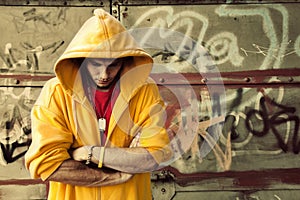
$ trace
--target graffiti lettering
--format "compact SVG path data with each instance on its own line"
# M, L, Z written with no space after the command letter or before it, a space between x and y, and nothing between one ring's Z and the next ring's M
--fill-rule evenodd
M55 53L59 47L60 48L64 43L64 41L57 41L50 44L44 45L40 45L35 47L30 44L26 42L21 43L21 44L24 49L18 50L20 49L14 48L13 48L11 43L6 44L4 52L4 54L0 54L0 59L1 57L5 64L5 69L12 70L33 71L38 71L39 69L39 57L42 52L47 50L52 49L52 50L51 54ZM4 69L3 67L2 70Z

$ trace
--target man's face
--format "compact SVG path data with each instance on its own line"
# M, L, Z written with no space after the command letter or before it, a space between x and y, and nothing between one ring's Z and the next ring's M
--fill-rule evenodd
M118 74L123 64L122 59L113 59L93 58L86 58L85 61L85 65L91 76L91 77L99 89L106 90L108 90L114 81Z

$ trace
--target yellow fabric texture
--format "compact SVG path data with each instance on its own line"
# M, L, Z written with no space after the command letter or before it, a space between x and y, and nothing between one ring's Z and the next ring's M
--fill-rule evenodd
M166 131L163 127L165 118L164 105L155 83L149 77L152 66L152 59L143 49L139 48L134 39L117 20L102 9L96 9L93 16L86 21L54 66L56 77L48 81L44 86L31 112L32 126L32 142L25 156L25 163L32 177L46 180L60 165L63 161L71 158L67 150L84 145L101 145L98 130L98 126L95 113L83 90L83 86L78 64L75 58L116 58L132 56L134 60L122 69L120 81L120 92L113 109L108 131L108 136L105 147L129 147L133 140L138 136L138 142L137 146L146 148L159 164L167 160L171 155L168 147L169 141ZM88 187L76 186L55 182L50 182L49 199L64 200L70 199L75 200L89 199L114 200L144 200L151 199L151 190L150 173L139 173L125 183L113 186L97 187Z

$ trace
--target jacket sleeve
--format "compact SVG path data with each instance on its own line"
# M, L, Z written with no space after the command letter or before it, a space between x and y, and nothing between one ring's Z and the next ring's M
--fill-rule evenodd
M61 164L65 160L70 158L68 151L73 141L73 135L69 128L67 118L63 115L66 110L65 96L61 87L57 86L52 86L49 82L44 86L36 103L31 111L32 129L32 142L25 156L25 164L27 169L29 169L32 178L40 178L43 180L47 179Z
M165 126L166 119L166 115L164 103L159 93L157 86L153 83L145 85L138 96L139 101L136 105L139 111L139 115L136 123L139 127L139 133L135 137L131 145L132 146L143 147L147 149L150 154L151 154L158 164L168 161L172 156L172 152L170 146L170 141Z

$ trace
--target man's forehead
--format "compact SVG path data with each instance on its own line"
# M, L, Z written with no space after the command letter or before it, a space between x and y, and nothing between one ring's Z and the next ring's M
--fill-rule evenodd
M108 65L112 63L118 62L122 59L118 58L85 58L89 61L90 61L101 64Z

